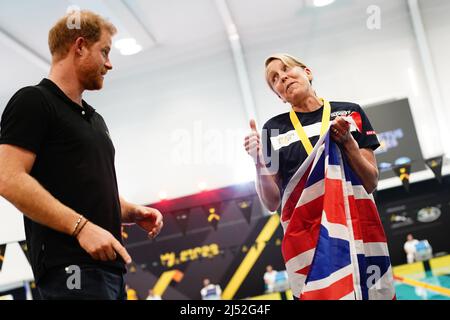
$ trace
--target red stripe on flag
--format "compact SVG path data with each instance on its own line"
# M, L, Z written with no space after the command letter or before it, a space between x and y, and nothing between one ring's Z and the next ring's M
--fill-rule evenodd
M335 282L329 286L325 288L317 290L306 292L300 295L300 300L337 300L349 294L354 290L353 285L353 279L351 274Z
M348 198L349 202L350 212L352 223L353 235L355 240L362 240L362 236L360 226L359 216L359 211L354 196L349 196Z
M282 251L285 262L296 256L306 251L316 247L319 234L322 213L323 201L323 196L321 196L306 204L296 208L291 218L283 239L282 246Z
M326 213L327 220L331 223L340 224L346 226L346 220L342 182L341 180L331 179L325 178L325 191L324 206L323 208Z
M311 165L307 170L294 189L290 195L283 208L282 207L282 211L281 220L284 221L289 220L291 217L295 208L302 193L311 169Z
M362 236L363 242L386 242L386 239L383 227L376 207L372 200L368 199L357 199L355 201L357 209L358 207L360 225ZM363 212L365 214L360 214Z
M309 265L297 271L296 272L296 273L304 275L308 275L309 270L311 265Z
M361 133L362 131L362 121L361 116L359 112L352 112L351 116L355 122L355 123L357 126L358 131Z

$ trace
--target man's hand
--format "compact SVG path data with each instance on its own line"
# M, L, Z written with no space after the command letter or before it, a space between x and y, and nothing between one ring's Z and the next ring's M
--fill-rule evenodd
M111 233L89 221L83 228L77 236L77 239L81 247L94 259L103 261L116 260L118 253L127 265L132 262L131 258L127 251L115 237Z
M148 232L148 236L151 238L155 238L161 230L163 226L163 218L161 212L156 209L148 207L136 205L129 214L133 221L137 224L143 229Z

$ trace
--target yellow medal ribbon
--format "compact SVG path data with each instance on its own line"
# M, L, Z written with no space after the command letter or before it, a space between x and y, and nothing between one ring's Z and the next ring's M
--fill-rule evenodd
M313 149L313 147L306 133L297 116L296 112L292 109L290 112L290 119L308 155L310 155ZM320 132L320 137L324 135L327 130L329 126L331 109L330 103L322 98L319 99L323 102L324 109L323 110L321 131Z

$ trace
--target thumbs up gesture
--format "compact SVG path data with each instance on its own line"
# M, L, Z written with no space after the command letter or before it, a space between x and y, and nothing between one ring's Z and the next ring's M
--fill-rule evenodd
M260 140L260 136L257 130L255 120L251 119L250 122L250 127L251 131L250 134L245 137L244 147L245 147L246 152L253 158L256 165L260 165L260 161L262 158L262 153Z

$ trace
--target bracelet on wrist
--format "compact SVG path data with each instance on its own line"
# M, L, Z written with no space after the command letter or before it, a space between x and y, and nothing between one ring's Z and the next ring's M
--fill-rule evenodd
M72 233L72 234L70 235L75 236L75 234L77 230L78 226L79 227L81 220L82 222L83 216L84 215L80 215L76 223Z
M74 237L77 237L85 226L89 221L88 219L84 218L84 221L83 221L78 229L74 235Z

